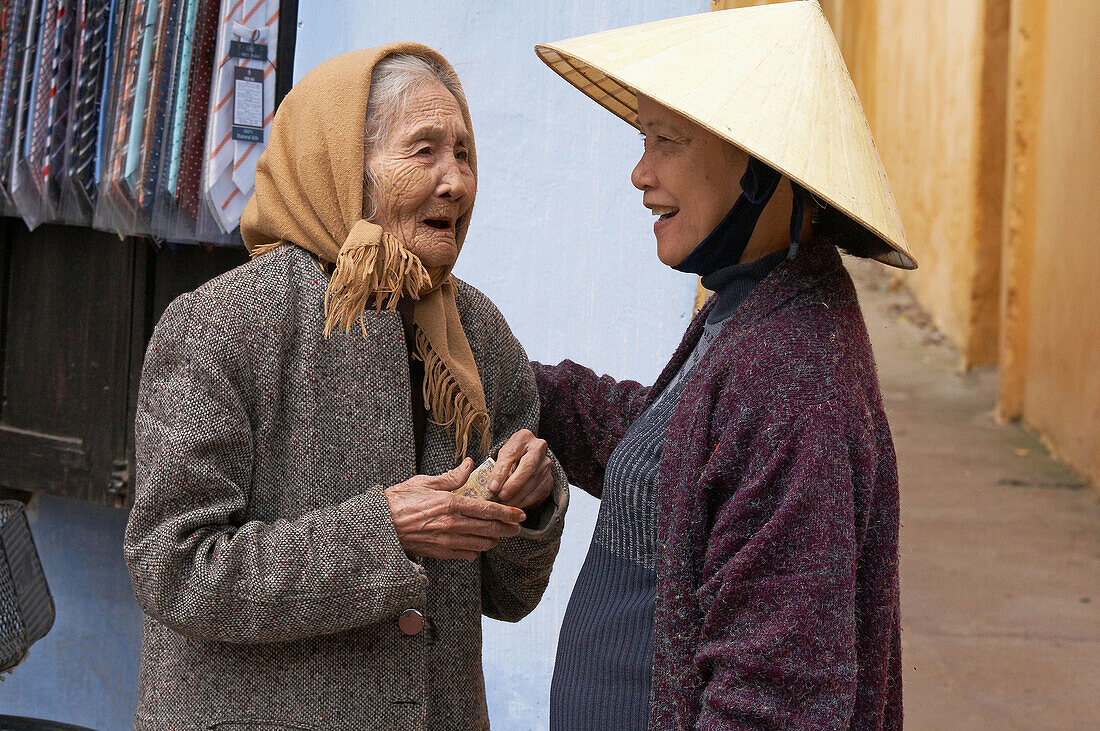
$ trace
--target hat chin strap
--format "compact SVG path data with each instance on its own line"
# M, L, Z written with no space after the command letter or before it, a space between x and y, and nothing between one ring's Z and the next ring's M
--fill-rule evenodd
M804 189L792 180L790 183L793 195L792 210L789 233L790 233L789 247L787 259L792 260L797 254L800 242L804 216Z
M782 177L779 172L751 156L740 180L741 193L726 216L684 260L672 268L678 271L705 276L739 262L752 236L760 216L772 198ZM793 207L790 225L790 246L788 259L793 259L797 252L804 217L802 188L792 181Z

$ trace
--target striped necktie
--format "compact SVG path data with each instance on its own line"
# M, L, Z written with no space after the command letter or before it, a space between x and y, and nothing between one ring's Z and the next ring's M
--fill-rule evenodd
M228 233L239 224L239 218L252 192L256 160L265 147L273 116L276 51L278 28L278 0L223 0L222 20L216 57L218 65L212 91L210 118L207 140L207 171L205 195L211 211L222 232ZM235 69L240 66L258 70L263 76L262 142L233 140ZM247 42L263 42L267 47L267 59L263 61L231 58L229 53L232 40Z
M0 73L2 80L0 87L0 193L3 199L0 203L0 215L15 215L15 209L8 194L13 146L19 142L14 136L23 55L29 6L26 0L13 0L3 6L2 29L2 48L0 52Z
M42 21L40 0L29 0L26 11L26 31L23 37L23 57L18 60L17 67L19 78L19 91L15 100L15 119L12 131L11 150L11 186L15 185L15 170L26 155L26 143L31 136L27 128L32 120L30 116L34 101L34 71L37 55L35 51L38 41L38 25Z
M274 54L278 29L278 0L258 0L242 22L243 28L236 27L235 32L240 35L252 34L266 39L269 49L269 59L265 61L249 60L243 62L249 67L263 71L263 129L263 143L234 140L233 180L239 190L248 194L245 198L245 203L254 187L255 168L260 153L265 149L271 122L274 114L275 72L275 59ZM256 26L255 30L249 27L250 22ZM258 27L262 21L263 27Z
M23 57L19 65L19 92L15 114L15 123L12 135L12 145L9 190L14 207L29 229L33 229L41 220L37 194L32 183L26 157L31 148L31 130L34 123L35 75L38 68L38 45L41 33L43 0L30 0L26 16L26 33L23 37Z
M162 4L156 32L156 48L152 65L149 100L141 163L142 184L138 194L139 200L148 218L152 217L164 151L164 136L169 106L169 93L174 75L178 33L181 28L178 19L182 6L182 0L169 0Z
M78 196L80 207L88 212L94 207L96 199L94 165L96 160L99 108L104 76L108 21L108 0L80 0L74 22L78 30L73 75L74 91L66 172L72 187Z
M26 141L26 158L31 182L34 186L41 206L47 202L43 172L48 173L47 154L53 85L53 72L55 61L58 0L46 0L43 4L37 46L38 51L33 80L34 88L33 106L28 110L28 137ZM49 217L53 212L46 210L43 214Z
M139 186L139 170L141 162L143 134L145 130L147 104L150 88L150 73L155 47L158 12L162 0L149 0L146 5L141 29L137 41L138 52L132 111L130 118L123 176L131 196L135 194Z
M102 90L100 94L94 169L94 178L98 195L106 166L105 162L110 145L110 126L114 121L114 115L110 111L118 104L114 96L120 83L115 70L120 66L119 49L123 47L123 38L125 31L123 15L126 4L125 0L110 0L105 40L106 44L104 51Z
M61 0L58 5L54 61L52 73L48 122L49 139L42 174L50 200L50 207L56 211L59 201L59 180L63 171L71 97L71 84L73 59L74 7L72 0Z
M115 78L117 87L112 94L111 105L114 111L112 119L113 129L109 128L110 140L104 151L104 164L99 189L100 201L97 206L95 223L97 227L121 231L126 222L119 219L128 217L129 207L127 192L123 186L131 121L135 113L134 103L136 95L137 80L144 26L146 0L131 0L126 12L119 15L126 20L119 36L117 67ZM110 205L104 205L104 197Z

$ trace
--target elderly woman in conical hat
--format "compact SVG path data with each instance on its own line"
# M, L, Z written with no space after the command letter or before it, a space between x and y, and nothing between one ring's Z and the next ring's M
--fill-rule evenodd
M426 46L405 43L341 55L316 67L284 98L256 172L256 190L242 217L242 234L255 259L173 302L152 335L144 367L136 422L138 488L125 539L125 553L144 621L137 729L223 728L470 729L488 727L480 653L482 615L515 622L538 604L558 548L567 499L564 476L532 431L537 427L538 395L529 361L498 310L483 294L450 274L467 232L477 182L475 149L467 103L451 65ZM454 494L489 453L496 454L496 501Z
M653 216L658 259L679 271L700 276L714 295L695 317L667 366L653 386L601 376L571 361L535 368L543 406L540 428L572 482L602 500L594 535L562 623L551 693L551 729L877 729L901 727L898 561L899 499L895 457L865 324L837 247L904 268L915 268L870 133L826 20L816 2L795 2L679 18L536 47L541 58L564 78L642 132L645 148L630 177Z

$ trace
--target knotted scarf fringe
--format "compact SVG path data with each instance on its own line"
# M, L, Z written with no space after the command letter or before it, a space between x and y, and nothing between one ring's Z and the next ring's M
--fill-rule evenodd
M250 258L255 258L261 255L269 252L281 246L284 242L280 240L275 241L255 246L250 253Z
M383 233L377 241L367 237L345 243L338 256L335 269L326 292L325 301L326 326L324 332L326 338L337 327L346 333L355 321L359 320L363 335L368 335L361 317L372 295L377 310L394 310L404 294L418 300L418 292L430 285L430 276L418 257L406 251L391 234Z
M346 243L340 252L325 296L326 338L337 328L347 333L358 318L365 337L366 329L361 317L373 295L377 310L394 310L403 294L418 300L418 293L430 285L430 276L418 257L407 252L392 235L384 232L378 241L369 236ZM475 409L430 343L426 335L417 327L415 338L418 355L425 364L423 388L424 401L430 408L433 422L454 431L456 446L456 462L465 456L471 437L475 431L479 433L482 450L487 452L491 446L490 421L487 411ZM256 257L280 246L282 241L255 246L251 257Z
M489 428L490 422L487 412L476 410L462 391L454 378L447 370L442 360L433 349L426 335L418 329L416 333L417 352L424 363L423 395L425 403L430 406L433 422L446 428L453 428L456 445L455 461L459 461L465 456L471 435L475 430L480 432L481 449L487 453L491 445Z

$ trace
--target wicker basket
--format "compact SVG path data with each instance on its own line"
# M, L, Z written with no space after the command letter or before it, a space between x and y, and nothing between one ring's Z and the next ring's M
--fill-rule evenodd
M25 658L30 645L45 635L52 626L55 615L54 606L31 535L23 504L17 501L0 501L0 672L11 670Z

